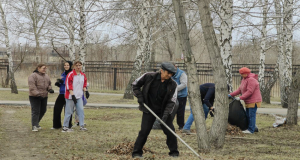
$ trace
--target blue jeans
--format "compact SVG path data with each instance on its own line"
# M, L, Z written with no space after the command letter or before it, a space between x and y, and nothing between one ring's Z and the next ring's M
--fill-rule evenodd
M69 125L69 123L72 113L73 115L73 108L74 104L73 100L69 99L66 99L65 113L64 122L63 126L66 127L70 126ZM84 126L84 115L83 106L83 102L82 98L78 98L80 99L77 99L76 107L76 111L79 118L79 124L80 126Z
M257 106L256 103L254 108L246 108L246 113L248 120L249 124L248 129L251 133L254 133L256 124L256 116Z
M185 124L183 128L185 130L190 130L192 124L194 120L193 114L192 113L192 109L190 108L191 113L190 114L188 118L186 123ZM203 108L205 116L205 120L206 119L209 112L209 109L206 104L203 104Z

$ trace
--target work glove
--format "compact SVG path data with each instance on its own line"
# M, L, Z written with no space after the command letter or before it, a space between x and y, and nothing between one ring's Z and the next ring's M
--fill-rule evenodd
M55 82L55 86L60 87L60 83L59 82Z
M144 107L144 102L143 97L139 97L138 100L138 104L139 102L140 107Z
M162 120L165 124L166 123L168 118L168 115L163 115Z
M65 82L61 79L57 79L57 83L58 82L62 84Z
M228 93L228 98L232 98L233 97L229 94Z
M211 107L209 110L209 115L210 113L211 117L214 117L214 108Z
M86 91L86 98L88 99L90 95L88 91Z
M54 93L54 90L53 89L49 89L48 92L50 93Z
M41 100L45 99L41 96L39 96L37 97Z
M235 100L240 101L240 97L235 97Z
M74 102L74 104L77 104L77 100L75 96L76 95L72 95L72 99Z

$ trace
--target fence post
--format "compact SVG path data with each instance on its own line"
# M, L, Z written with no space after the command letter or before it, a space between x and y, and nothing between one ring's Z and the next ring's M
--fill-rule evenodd
M114 72L114 79L113 90L118 90L116 89L117 77L117 68L113 68Z

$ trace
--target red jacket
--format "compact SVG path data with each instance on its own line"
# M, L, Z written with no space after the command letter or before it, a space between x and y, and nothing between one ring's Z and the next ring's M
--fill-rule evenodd
M83 88L86 88L87 84L87 80L86 76L82 71L78 76L75 70L72 70L74 71L69 72L66 78L65 84L66 84L65 94L65 98L68 99L72 99L72 95L71 97L69 90L73 90L73 94L75 95L76 99L82 98L83 92Z
M243 95L239 97L241 98L240 99L245 101L246 104L261 102L262 102L262 96L261 96L259 84L257 80L257 75L253 73L250 73L248 76L242 79L240 87L235 91L229 94L232 96L235 96L241 94Z

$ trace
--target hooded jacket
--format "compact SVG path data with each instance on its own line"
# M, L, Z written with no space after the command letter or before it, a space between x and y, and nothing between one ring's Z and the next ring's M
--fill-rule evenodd
M40 96L46 98L44 97L48 97L48 90L52 89L51 84L51 82L49 76L46 74L38 72L38 70L36 70L28 77L29 95L29 96L38 97Z
M258 80L258 76L256 74L252 73L251 72L248 76L242 79L241 84L237 90L229 94L232 96L235 96L241 94L243 95L241 97L240 95L240 99L245 101L246 104L248 104L262 102L262 96L261 96L259 84L257 78Z
M158 74L161 74L158 72L148 72L143 75L135 80L132 84L133 93L137 98L142 97L143 97L144 101L145 104L151 108L151 106L149 106L148 92L150 88L151 84ZM172 79L171 78L168 82L167 87L167 93L162 103L162 115L167 115L172 114L173 110L174 111L177 98L177 83ZM149 113L149 111L143 106L139 106L139 109L144 112L147 113Z

